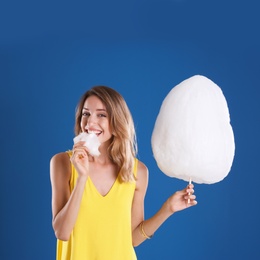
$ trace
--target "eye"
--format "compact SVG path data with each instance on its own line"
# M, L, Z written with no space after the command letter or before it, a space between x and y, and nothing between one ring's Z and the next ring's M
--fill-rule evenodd
M99 116L97 117L107 117L107 115L102 113L97 115Z
M90 116L90 113L88 112L82 112L82 117L86 117Z

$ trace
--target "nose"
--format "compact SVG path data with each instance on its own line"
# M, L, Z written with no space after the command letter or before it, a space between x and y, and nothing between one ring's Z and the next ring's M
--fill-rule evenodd
M96 117L95 119L94 115L90 115L88 118L87 125L90 125L88 126L92 125L96 123Z

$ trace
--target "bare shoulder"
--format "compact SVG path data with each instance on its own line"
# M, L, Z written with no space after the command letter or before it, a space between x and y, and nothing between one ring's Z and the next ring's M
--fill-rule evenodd
M138 160L137 173L137 183L136 188L139 189L146 189L147 185L148 185L148 181L149 173L147 166L142 162Z
M71 178L71 166L69 154L65 152L60 153L56 154L51 158L50 163L50 175L52 190L52 210L53 218L56 218L55 217L58 213L64 206L68 200L70 195L70 187L69 182Z
M71 170L71 166L70 159L68 153L64 152L62 152L57 154L56 154L51 158L50 163L50 173L52 177L57 176L62 176L66 178L70 178Z
M138 162L137 169L138 173L137 177L139 174L144 175L148 175L148 169L147 167L142 161L138 160Z
M69 156L67 152L60 152L62 153L58 153L54 155L51 159L51 163L64 163L69 162Z

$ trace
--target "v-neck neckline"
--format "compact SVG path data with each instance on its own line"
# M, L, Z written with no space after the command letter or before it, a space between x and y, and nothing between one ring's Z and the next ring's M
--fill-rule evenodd
M102 198L106 198L112 191L118 180L118 175L108 191L105 195L102 195L96 187L90 176L88 176L88 179L91 184L94 188L94 189L98 195Z

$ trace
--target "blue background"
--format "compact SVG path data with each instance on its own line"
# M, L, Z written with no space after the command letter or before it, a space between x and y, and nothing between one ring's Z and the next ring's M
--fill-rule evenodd
M163 99L172 88L185 79L197 74L205 75L220 86L228 102L236 143L236 152L231 172L223 181L212 185L195 185L199 205L174 215L157 231L153 239L145 242L135 249L140 260L155 259L255 259L260 253L259 149L259 94L260 50L259 29L260 19L257 1L160 0L62 1L10 1L0 4L0 112L1 124L0 145L1 174L0 191L1 212L0 219L0 259L7 260L38 260L55 259L55 239L51 224L51 190L49 176L49 160L55 153L69 149L72 145L75 107L81 95L93 85L104 84L116 89L124 96L132 112L135 121L139 146L139 158L149 167L150 177L146 200L146 218L152 216L172 193L186 185L184 181L167 177L158 168L152 154L150 139L156 117Z

